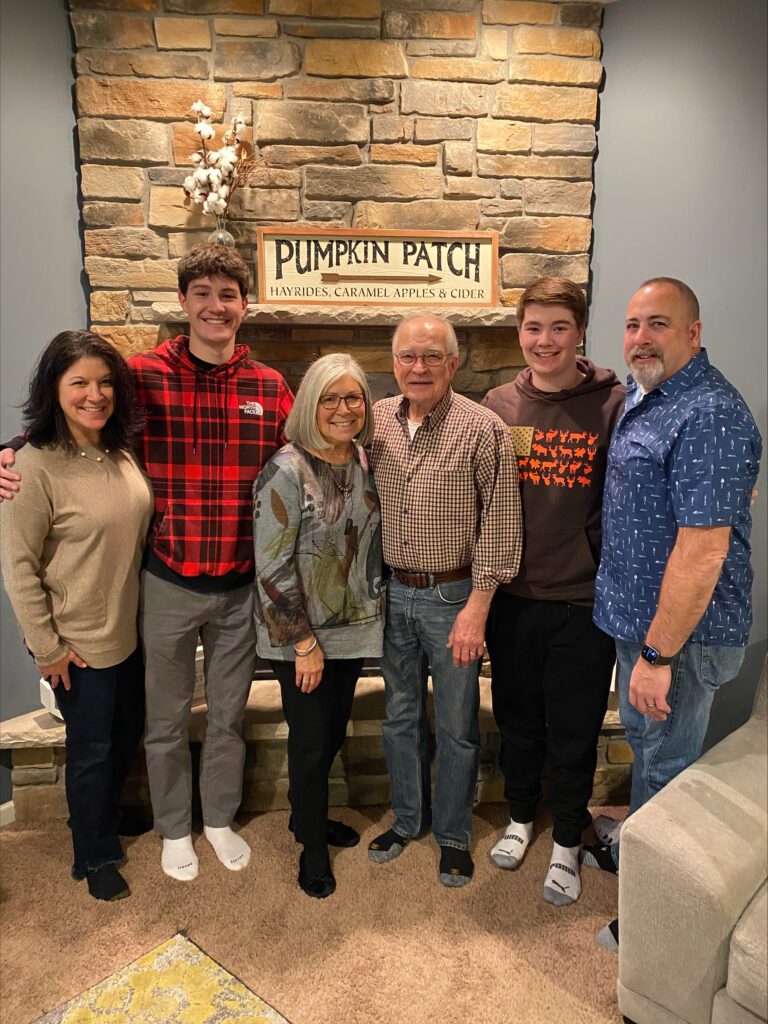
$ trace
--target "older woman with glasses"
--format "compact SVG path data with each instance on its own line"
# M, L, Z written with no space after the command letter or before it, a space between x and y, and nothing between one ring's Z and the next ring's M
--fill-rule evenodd
M345 738L355 687L365 658L382 654L383 615L382 568L379 503L363 447L372 437L371 401L367 382L361 367L347 354L333 354L318 359L306 373L284 428L288 442L267 464L254 485L254 537L256 570L258 653L270 662L281 687L282 704L289 728L288 761L292 826L297 841L303 845L297 882L311 897L324 898L334 893L336 886L327 845L352 847L360 840L357 832L345 824L328 819L328 771Z

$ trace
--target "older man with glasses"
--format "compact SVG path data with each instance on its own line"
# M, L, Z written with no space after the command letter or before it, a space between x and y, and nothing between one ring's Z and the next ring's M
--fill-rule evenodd
M505 425L494 413L455 393L450 385L458 366L458 344L452 325L435 315L419 314L402 320L393 337L394 373L403 395L376 403L372 463L381 503L384 559L389 571L383 667L387 711L383 731L395 819L392 827L369 844L369 858L379 864L399 857L407 843L430 825L440 850L439 878L445 886L463 886L472 879L471 818L479 761L479 667L489 606L496 588L516 575L521 555L522 523L515 457ZM436 773L434 799L431 794L429 726L426 717L426 679L431 670L436 731Z

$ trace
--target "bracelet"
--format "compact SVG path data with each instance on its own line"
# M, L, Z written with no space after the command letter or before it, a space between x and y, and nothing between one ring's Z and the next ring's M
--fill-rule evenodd
M311 645L307 649L299 650L295 644L293 648L297 657L303 657L308 655L317 647L318 643L316 636Z

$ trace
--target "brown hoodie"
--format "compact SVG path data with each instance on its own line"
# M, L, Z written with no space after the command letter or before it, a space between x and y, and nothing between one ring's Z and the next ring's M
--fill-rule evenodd
M514 381L489 391L482 403L500 416L510 428L517 455L524 517L524 549L519 575L502 589L521 597L590 606L594 599L594 582L600 554L603 487L610 436L623 409L626 390L612 370L597 368L587 358L578 358L579 369L586 377L573 389L543 393L532 384L530 367L523 370Z

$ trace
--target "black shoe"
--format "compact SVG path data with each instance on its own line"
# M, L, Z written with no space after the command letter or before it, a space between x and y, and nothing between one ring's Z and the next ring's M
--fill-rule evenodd
M94 898L106 901L112 901L127 898L130 894L130 890L125 880L117 869L114 864L107 864L96 870L88 873L86 877L89 892Z
M468 850L463 850L448 846L440 846L441 853L439 871L441 883L449 887L459 887L467 885L472 879L474 868L473 861Z
M409 840L401 836L391 828L377 837L368 845L368 856L374 863L385 863L394 859L400 855L407 844Z
M336 847L350 848L356 846L360 840L360 836L358 832L351 827L342 822L330 819L327 822L326 840L327 844ZM292 814L289 818L288 829L294 835L294 828Z
M360 840L360 836L358 832L350 826L340 821L329 819L327 822L327 843L332 846L343 848L351 848L357 845Z
M314 898L323 899L333 894L336 888L336 881L329 863L323 872L314 877L310 877L305 865L306 857L305 851L300 854L298 881L299 886L309 896Z
M618 874L618 867L611 852L612 846L602 844L584 845L581 856L583 863L589 866L596 867L602 870L615 875Z

